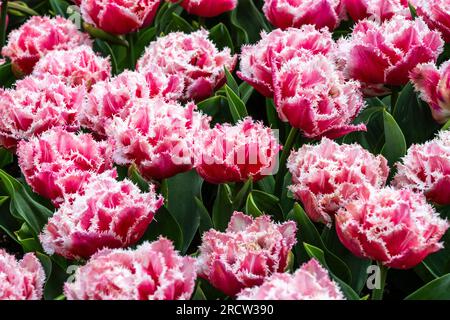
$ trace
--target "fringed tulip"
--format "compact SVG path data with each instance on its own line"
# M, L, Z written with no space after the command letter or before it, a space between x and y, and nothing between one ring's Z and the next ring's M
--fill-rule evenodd
M180 256L170 241L164 238L151 243L146 242L133 250L117 249L113 250L104 249L96 254L83 266L78 269L75 274L76 279L73 283L65 282L64 293L68 300L185 300L190 299L195 287L196 274L194 258Z
M101 173L112 168L112 147L110 142L105 141L97 142L88 134L81 134L77 135L61 129L55 129L44 132L40 137L33 138L28 141L21 141L18 146L17 151L19 165L23 173L28 184L32 187L33 191L52 201L56 207L60 205L65 198L79 192L83 185L94 174Z
M148 26L152 23L160 4L161 0L82 0L80 6L82 16L85 21L109 33L121 35L136 31L140 29Z
M314 55L310 54L291 59L283 64L279 70L274 71L274 99L278 114L282 121L289 122L291 126L300 129L306 137L314 139L325 137L334 139L355 131L365 131L367 127L363 124L354 125L352 122L364 106L364 102L359 83L352 80L346 81L341 71L338 70L334 62L322 55Z
M65 50L56 50L49 53L38 62L33 71L33 75L40 77L46 74L50 74L62 77L66 81L68 85L74 86L83 85L88 89L97 82L107 80L111 75L111 66L108 58L104 58L98 55L88 46L80 46L73 49Z
M171 83L176 83L175 92L178 92L179 85L183 86L182 90L178 97L172 97L183 101L192 100L200 101L207 98L212 95L215 89L223 85L225 78L224 67L231 71L233 70L236 62L236 56L232 56L228 47L219 52L213 42L208 39L209 32L201 28L201 30L188 34L180 32L174 32L159 38L148 46L144 54L139 60L137 64L137 70L149 78L158 67Z
M70 87L65 84L63 80L56 76L46 74L42 77L38 77L30 76L17 82L14 89L0 90L0 117L2 120L0 123L0 145L6 148L14 149L18 141L22 139L29 139L42 133L54 127L78 128L78 122L75 117L81 106L85 90L83 86L75 87Z
M411 2L414 6L416 10L417 15L423 18L426 23L432 28L437 30L441 32L445 41L446 42L450 42L450 0L412 0Z
M88 35L83 33L78 30L75 24L68 20L60 17L53 18L33 16L23 25L9 34L7 45L2 50L2 55L9 58L12 62L13 69L17 75L23 75L30 74L38 60L52 50L66 50L75 48L81 45L91 45Z
M409 188L415 191L424 193L429 200L440 205L450 205L450 131L442 131L436 139L425 143L421 145L414 145L410 147L407 154L403 159L403 163L397 163L397 173L394 179L394 185L398 188Z
M196 15L202 17L214 17L226 12L234 10L238 4L238 0L183 0L180 4L189 14ZM178 0L165 0L170 2L177 3L180 1Z
M17 261L15 257L2 249L0 249L0 300L40 300L43 295L43 289L45 281L45 275L44 270L39 261L33 253L26 253L21 261Z
M356 25L350 37L338 41L341 61L346 77L361 81L365 94L370 96L384 95L390 92L389 86L398 86L405 85L409 80L409 72L415 68L418 64L436 61L443 49L443 42L439 32L431 31L422 19L409 20L399 15L381 24L368 20L363 20Z
M277 167L277 157L280 147L273 131L259 122L255 122L250 118L246 118L233 126L228 124L218 124L212 129L204 131L196 143L195 162L196 169L200 176L210 183L243 182L251 178L255 181L261 180L265 176L272 175Z
M289 188L293 193L295 198L302 202L308 215L313 221L331 224L335 213L349 202L369 192L369 185L378 188L384 186L389 174L389 169L386 159L382 156L374 156L357 144L351 145L340 145L324 137L319 145L305 145L296 152L292 152L287 162L287 166L292 175L293 184Z
M115 142L115 150L113 156L115 162L122 165L135 164L142 175L149 180L154 179L161 180L189 170L193 167L194 153L193 146L200 131L209 129L209 118L196 110L196 104L190 103L185 107L175 102L166 102L160 99L143 99L137 102L130 110L128 117L122 118L116 117L107 129L107 133Z
M138 187L129 180L117 181L115 171L108 171L98 175L94 175L84 184L82 192L73 196L72 201L65 201L49 220L40 236L40 240L45 252L51 255L55 253L69 259L88 258L102 248L120 248L129 246L135 243L143 236L155 213L163 203L163 198L155 193L153 184L147 193L141 193Z
M305 25L299 29L293 28L289 28L284 31L277 29L269 33L262 32L260 41L253 45L243 45L241 53L240 71L236 73L241 79L249 83L264 96L269 97L273 96L272 62L275 61L276 65L278 66L295 57L310 53L315 54L322 54L331 58L334 54L336 48L330 32L326 29L318 30L312 25Z
M275 27L284 29L290 27L300 27L303 25L310 24L314 25L318 28L328 27L330 30L334 30L339 24L344 15L343 8L340 0L264 0L263 10L266 17Z
M340 240L355 256L375 260L388 267L399 269L407 269L412 268L421 262L430 254L442 249L443 245L439 241L449 227L449 223L445 220L441 219L432 206L427 203L424 196L407 189L397 190L391 188L377 189L373 188L368 197L363 197L347 204L345 208L340 210L336 216L336 229Z
M411 81L414 85L416 90L420 93L420 97L429 105L434 119L440 123L444 123L450 120L450 61L445 62L438 68L432 63L421 64L414 68L410 74Z
M198 259L199 276L206 279L215 287L230 296L236 295L243 289L262 284L267 277L276 272L283 272L287 265L288 256L291 249L296 242L296 224L292 221L281 224L276 224L271 221L270 217L265 215L255 219L236 211L231 218L225 233L212 229L204 233Z
M96 83L92 88L87 97L83 102L78 118L80 125L93 131L100 136L105 136L105 127L107 127L114 117L124 118L129 115L129 110L140 100L150 98L150 92L144 76L136 72L129 71L125 71L117 76L112 78L108 81L100 82Z
M335 282L331 280L327 270L322 267L314 258L307 263L303 264L294 274L284 273L277 273L267 278L261 286L245 289L238 294L237 299L240 300L346 300L339 287Z
M379 22L385 21L390 19L395 16L400 15L411 18L411 13L408 4L408 0L342 0L346 10L350 17L355 21L362 20L366 18L370 18L374 19Z

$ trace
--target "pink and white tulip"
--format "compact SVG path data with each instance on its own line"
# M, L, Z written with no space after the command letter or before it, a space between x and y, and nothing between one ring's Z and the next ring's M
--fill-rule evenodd
M134 103L127 117L123 118L116 117L108 127L107 134L115 141L115 149L112 157L116 163L122 165L135 164L142 175L148 179L164 179L189 170L193 168L194 154L193 146L200 132L209 129L209 118L196 110L196 104L190 103L185 107L175 102L166 102L160 99L142 99Z
M278 164L277 154L281 148L272 130L261 123L253 121L251 118L246 118L233 126L228 124L217 124L214 128L203 131L196 144L195 161L195 167L200 176L204 178L207 182L218 184L229 182L243 182L251 178L256 181L273 174Z
M367 96L383 95L390 92L389 86L398 86L405 85L409 80L409 72L421 63L436 62L437 58L443 50L443 41L439 32L430 30L422 19L409 20L400 16L395 17L381 24L368 20L363 20L356 25L350 37L338 41L341 61L346 77L360 81Z
M442 131L437 138L421 145L414 145L410 147L407 154L403 159L402 163L397 163L397 173L394 179L394 185L398 188L409 188L415 191L424 193L428 200L440 205L450 205L450 131Z
M432 63L421 64L414 68L410 74L411 81L414 85L416 90L420 93L420 97L429 105L434 119L440 123L444 123L450 120L450 61L446 61L438 68Z
M331 280L327 270L322 267L314 258L307 263L304 264L292 274L286 273L275 273L264 281L262 285L242 290L237 296L237 300L346 300L339 287L335 282Z
M441 32L445 42L450 42L450 0L435 0L431 1L427 0L412 0L411 2L414 6L416 10L418 16L422 17L426 23L431 27L429 28L435 29Z
M93 25L109 33L121 35L136 31L142 28L149 26L153 21L161 1L162 0L84 0L80 2L80 7L83 19L88 23Z
M150 94L149 87L147 86L145 77L139 73L130 71L124 71L124 72L112 78L108 81L97 82L92 88L87 97L83 102L78 118L80 125L93 131L100 136L105 136L105 129L110 123L114 117L125 118L127 117L131 108L140 100L150 98Z
M208 39L209 34L207 30L202 29L187 35L181 32L173 32L152 42L146 49L145 54L139 59L136 69L149 79L149 83L153 83L152 78L156 70L165 75L166 81L169 85L165 85L173 95L169 98L185 101L190 100L200 101L207 98L213 94L214 90L222 86L225 81L225 74L224 67L231 71L235 68L237 57L232 55L229 48L226 48L221 51L217 49L213 42Z
M51 255L55 253L69 259L88 258L102 248L122 248L134 244L142 237L153 218L155 213L163 203L163 198L155 193L153 184L147 193L141 193L138 187L129 180L117 181L115 171L109 171L98 175L94 175L85 183L81 192L73 196L70 200L66 200L49 220L40 236L40 240L45 252Z
M386 160L382 155L374 156L357 144L349 145L340 145L324 137L319 145L305 145L297 151L292 152L287 162L287 166L292 176L293 185L289 187L295 198L302 202L306 212L313 221L331 224L336 212L350 201L357 199L362 195L368 194L370 187L380 188L384 186L389 174L389 168Z
M255 219L240 212L235 212L232 216L225 233L212 229L204 233L197 262L199 269L199 276L206 279L215 287L230 296L235 296L243 289L262 284L267 277L276 272L283 272L286 268L289 253L296 241L296 234L297 228L295 223L291 221L280 224L273 223L268 215L262 216Z
M32 138L28 141L21 141L18 146L17 151L19 165L23 173L28 184L32 187L33 191L52 201L55 206L59 206L65 199L80 191L82 187L92 175L101 173L112 168L112 146L110 142L104 141L96 142L90 134L75 134L59 128L44 132L41 136Z
M98 55L88 46L83 45L70 50L55 50L50 52L37 63L32 74L38 77L42 77L46 74L49 74L62 77L68 85L73 86L83 85L88 89L97 82L107 80L111 75L111 66L108 58L104 58Z
M18 141L24 139L29 139L42 133L54 127L65 127L69 129L79 128L78 122L76 116L81 106L85 90L83 86L75 87L69 87L63 80L56 76L47 74L41 77L29 76L22 80L17 81L14 89L0 90L0 117L2 120L0 123L0 145L6 148L13 149L16 147Z
M318 29L325 27L333 31L339 24L344 15L343 8L340 0L264 0L263 10L266 17L275 27L284 29L290 27L300 27L309 24L315 25Z
M194 259L190 257L183 257L175 250L171 242L163 237L156 241L151 243L145 242L134 250L117 249L113 250L105 249L97 253L83 266L78 269L75 274L76 279L73 283L65 282L64 293L68 300L189 300L195 288L196 273Z
M15 257L2 249L0 249L0 300L38 300L42 299L45 280L45 275L44 270L39 261L33 253L26 253L21 261L17 261Z
M44 55L53 50L66 50L75 48L81 45L91 45L88 35L83 33L78 30L75 24L68 20L60 17L50 18L46 17L34 16L20 27L9 34L7 45L2 50L2 55L9 58L12 62L13 71L18 75L26 75L31 73L35 65Z
M226 12L234 10L238 4L238 0L183 0L180 4L189 14L196 15L202 17L214 17ZM179 0L165 0L176 4Z
M408 0L343 0L343 3L347 12L351 18L355 21L362 20L366 18L370 18L374 19L379 22L391 19L392 17L400 15L402 16L411 18L411 13L408 4Z
M353 121L365 105L360 85L357 81L350 80L346 81L342 73L337 67L333 61L322 55L306 54L300 57L296 57L284 63L277 71L274 66L274 100L280 119L301 130L306 137L316 139L326 137L334 139L355 131L365 131L367 127L363 124L353 125Z
M277 29L269 33L262 32L260 41L253 45L244 45L241 50L240 63L240 71L236 73L241 79L249 83L264 96L269 97L273 97L273 61L277 67L285 62L295 57L310 53L315 54L322 54L328 57L333 58L336 48L334 41L330 32L326 29L317 30L313 25L304 25L300 29L290 28L283 30Z
M399 269L408 269L414 267L422 261L430 254L438 251L443 248L443 244L439 241L449 227L448 221L440 218L432 206L427 203L425 196L407 189L397 190L390 188L372 189L369 196L361 198L347 204L345 208L340 210L336 216L336 230L341 242L356 256L378 261L388 267Z

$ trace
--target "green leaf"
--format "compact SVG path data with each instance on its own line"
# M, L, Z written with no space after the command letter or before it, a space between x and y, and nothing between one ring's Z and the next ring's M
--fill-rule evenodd
M2 87L9 87L15 82L16 78L12 71L11 64L9 62L2 65L0 65L0 82Z
M439 129L439 126L433 118L431 112L430 108L427 104L420 100L411 83L408 83L403 89L400 94L392 114L402 131L404 135L407 145L410 145L414 143L422 143L432 138Z
M3 168L13 162L13 155L9 150L0 147L0 168Z
M211 217L208 211L201 200L195 196L195 200L198 208L199 209L200 219L199 231L201 236L204 232L205 232L213 228L213 223L211 219Z
M181 227L183 236L183 242L182 253L185 253L196 233L200 223L200 214L194 197L200 198L203 181L196 172L195 170L191 170L191 171L177 175L171 178L166 180L168 189L167 208Z
M200 102L197 104L197 108L204 113L212 117L212 124L228 122L232 119L228 105L228 101L225 97L220 95L216 95Z
M224 231L227 227L231 217L234 210L233 207L231 189L227 184L221 184L218 188L216 198L214 202L212 215L212 219L215 229L220 231Z
M139 189L143 192L148 192L150 188L149 184L142 176L135 165L134 164L129 167L128 174L129 180L130 180L139 187Z
M259 189L267 193L273 193L274 191L275 184L275 180L273 176L266 176L266 177L260 180L256 183Z
M331 276L339 285L343 293L348 300L360 300L359 295L349 286L332 272L329 268L326 261L324 252L320 248L304 243L305 252L306 251L310 258L315 258L319 262L326 268L328 269Z
M253 187L253 182L251 178L247 180L247 181L240 189L234 197L233 200L233 206L234 210L239 210L244 204L249 193L252 191ZM240 185L241 184L237 184L237 186Z
M173 241L176 249L181 251L183 247L183 236L181 228L179 224L168 210L163 205L157 212L153 220L150 224L145 234L140 241L153 241L158 239L162 235Z
M412 17L414 20L417 16L417 12L413 4L409 1L408 2L408 6Z
M256 210L255 213L256 214L248 213L255 216L259 212L263 214L270 215L276 221L283 221L283 212L280 203L279 199L274 195L257 190L253 190L249 195L247 202L248 202L250 198L250 205L254 206L253 210Z
M406 297L405 300L450 300L450 274L448 274L443 276L428 283L424 286L419 289Z
M114 35L106 32L93 26L93 25L87 23L83 23L83 27L86 32L94 38L106 41L110 43L111 44L115 44L127 47L129 46L129 44L123 37L123 36Z
M242 101L246 104L252 95L254 91L254 89L251 85L246 82L242 82L240 86L239 84L239 94L241 98Z
M228 30L224 24L222 23L217 24L217 25L210 29L209 33L209 37L216 45L218 49L222 50L227 47L231 49L232 54L234 51L234 47L232 39Z
M236 81L233 76L225 66L224 69L226 77L227 85L232 89L235 94L239 95L239 87Z
M201 288L201 284L202 283L198 282L196 289L191 299L191 300L198 301L202 301L207 300L207 299L202 289Z
M68 16L67 8L71 5L67 1L61 0L49 0L51 7L55 13L56 14L63 17L67 18Z
M179 16L176 12L172 12L171 17L170 23L168 25L164 30L165 34L172 32L178 32L178 31L186 33L190 33L194 31L194 29L186 20Z
M444 126L443 126L441 130L443 131L448 130L450 129L450 119L449 122L448 120Z
M400 128L393 117L385 110L383 114L384 124L385 140L385 144L381 152L386 158L391 166L392 166L406 154L407 148L405 138Z
M293 209L288 215L288 219L295 221L298 227L296 251L298 263L300 264L307 261L307 256L303 244L306 243L313 245L319 248L324 252L327 263L335 274L342 280L347 283L351 283L352 279L351 273L347 265L342 260L327 249L324 244L318 231L301 206L296 202Z
M137 57L141 57L145 50L145 49L156 37L156 31L157 33L156 27L153 26L139 31L135 45L135 52Z
M225 89L229 106L232 117L234 121L234 122L238 122L240 120L244 118L248 115L245 104L244 103L228 85L225 85Z
M112 68L112 74L114 75L118 74L118 64L116 56L114 51L110 45L105 41L98 39L97 38L94 42L96 50L102 52L102 56L107 57L110 59Z
M254 217L258 217L263 215L263 213L257 206L255 202L251 193L250 193L247 198L246 202L245 209L246 214L250 215Z

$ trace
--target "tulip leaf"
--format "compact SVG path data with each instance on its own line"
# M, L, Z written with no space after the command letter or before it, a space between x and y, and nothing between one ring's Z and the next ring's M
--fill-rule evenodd
M229 106L232 117L235 123L242 119L248 116L248 115L245 104L228 85L225 85L225 89Z
M380 153L385 156L391 167L406 154L407 148L405 138L400 127L398 125L394 118L385 110L383 114L384 123L385 143L383 148Z
M8 150L0 147L0 168L3 168L13 162L13 154Z
M283 221L283 212L281 208L279 199L275 196L265 192L257 190L253 190L249 195L247 199L248 208L246 208L251 211L246 213L254 216L258 216L263 214L270 215L276 221Z
M233 76L230 72L225 66L224 69L227 85L231 88L236 95L239 95L239 86Z
M205 232L213 228L213 223L211 219L211 217L208 211L201 200L195 196L195 200L199 211L200 216L200 220L199 231L201 236L204 232Z
M44 269L46 277L46 280L44 288L44 298L47 300L52 300L62 295L64 284L71 274L73 278L73 274L76 270L78 266L74 264L74 265L64 268L63 268L55 262L54 258L44 254L40 252L36 252L36 255Z
M311 245L307 243L304 243L305 250L310 258L315 258L319 262L326 268L328 269L331 276L335 282L337 282L340 288L345 296L348 300L360 300L359 295L348 285L333 273L328 266L325 257L324 251L317 247Z
M0 65L0 81L1 87L9 87L15 82L16 78L13 73L12 71L11 64L10 62L6 63L2 64L4 65Z
M439 129L439 125L433 118L431 112L430 107L419 98L412 84L408 83L401 92L398 99L392 114L402 131L408 146L414 143L422 143L432 138Z
M252 95L254 91L254 89L251 85L246 82L242 82L239 86L239 94L243 102L246 104Z
M253 189L253 183L252 179L248 179L240 188L235 195L233 199L233 206L234 210L238 210L241 209L245 202L247 197ZM237 184L238 187L241 184Z
M234 46L229 32L225 25L222 23L220 23L215 26L209 30L209 38L212 40L219 50L223 50L225 48L230 48L232 54L234 51Z
M428 283L424 286L419 289L406 297L405 300L450 300L450 273L443 276Z
M174 245L176 249L181 251L183 248L183 236L181 228L179 224L175 219L171 213L163 205L156 213L153 220L150 224L145 234L141 240L153 241L158 239L160 236L164 236L173 241Z
M296 248L297 260L299 264L303 263L307 261L306 257L308 256L305 251L303 244L306 243L313 245L319 248L324 252L327 263L331 269L339 278L347 283L351 283L352 279L351 272L346 264L342 260L327 249L324 244L318 231L301 206L296 202L293 209L288 215L288 219L296 222L298 227Z
M168 189L167 206L169 211L181 227L183 238L183 246L181 251L185 253L194 237L200 224L200 216L196 202L195 197L201 198L201 189L203 181L194 169L190 171L180 174L166 180Z
M263 215L263 213L258 207L255 202L251 193L250 193L247 198L246 203L245 210L247 214L252 216L254 217L258 217Z
M195 291L191 299L191 300L198 301L203 301L207 300L207 299L202 289L201 288L201 284L199 281L196 287Z
M221 184L218 188L216 198L214 202L212 215L212 219L215 229L220 231L224 231L227 227L231 217L234 211L233 206L231 188L226 184Z
M62 17L68 18L68 8L71 4L66 1L62 0L50 0L50 5L55 13L56 14Z

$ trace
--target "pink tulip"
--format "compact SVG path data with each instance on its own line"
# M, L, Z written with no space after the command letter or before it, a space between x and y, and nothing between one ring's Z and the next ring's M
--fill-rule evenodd
M264 281L262 285L242 290L237 297L238 300L345 300L345 299L338 285L330 279L327 270L322 267L314 258L307 263L304 264L292 274L286 273L275 273Z
M276 272L283 272L287 265L288 255L291 249L296 242L296 224L291 221L280 224L273 223L269 216L262 216L255 219L240 212L234 212L225 233L212 229L204 233L198 259L199 276L206 279L215 287L230 296L234 296L243 289L262 284L267 277Z
M62 77L68 85L72 86L85 85L86 88L90 89L92 85L97 82L109 79L111 75L111 66L108 58L103 58L98 55L89 47L84 45L68 50L55 50L49 53L40 60L36 65L32 74L38 77L45 77L45 74L50 74Z
M61 126L68 128L78 128L78 121L76 121L76 115L80 107L85 91L83 86L73 88L68 86L57 76L47 74L41 78L30 76L17 82L14 89L0 90L0 117L2 120L0 123L0 145L6 148L14 149L20 139L29 139L42 133L51 128Z
M233 126L228 124L218 124L212 129L204 131L196 143L195 162L196 169L200 176L209 182L219 184L229 182L243 182L251 178L256 182L268 175L272 175L277 168L277 154L281 148L272 130L259 122L255 122L250 118L246 118Z
M9 35L7 44L2 50L2 55L9 58L12 61L13 69L18 75L26 75L31 73L38 60L52 50L66 50L75 48L81 45L91 45L88 35L83 33L78 30L75 24L68 20L60 17L52 18L37 16L33 16L19 28L12 31Z
M445 62L438 68L432 63L421 64L414 68L410 74L410 78L416 89L420 94L421 98L429 105L434 119L440 123L446 123L450 118L450 61Z
M449 227L449 223L445 220L441 219L432 206L427 203L425 198L422 194L414 193L408 189L398 190L390 188L383 189L372 189L369 196L348 203L345 208L340 210L336 216L336 228L340 241L356 256L378 261L389 267L400 269L408 269L417 265L429 255L443 248L443 244L439 241Z
M97 82L92 88L87 97L83 102L81 109L78 115L78 120L82 126L91 130L101 136L105 136L105 127L107 127L114 117L124 118L129 115L129 110L138 102L136 101L150 98L150 92L144 76L136 72L129 71L125 71L117 76L112 78L108 81Z
M32 187L33 191L52 201L55 206L59 206L66 198L80 191L84 183L95 173L101 173L112 168L112 147L110 142L105 141L97 142L88 134L81 134L77 135L58 128L44 132L40 137L35 137L27 141L21 141L18 146L17 152L19 164L28 184Z
M450 205L450 131L442 131L436 139L425 143L421 145L414 145L410 147L407 154L403 159L403 163L398 163L397 166L398 171L394 179L394 185L398 188L409 188L415 191L424 193L428 200L440 205Z
M55 253L69 259L88 258L102 248L121 248L129 246L135 243L143 236L155 213L163 203L163 198L155 193L154 186L150 186L149 192L141 193L138 187L129 180L116 181L116 171L108 171L98 175L93 175L84 185L81 192L64 202L49 220L40 236L40 240L45 252L51 255Z
M347 12L354 21L362 20L366 18L370 18L374 19L379 22L383 21L388 20L395 16L400 15L411 18L411 13L408 4L408 0L343 0L343 3Z
M264 5L263 10L266 17L275 27L284 29L290 27L300 27L303 25L310 24L314 25L318 28L328 27L330 30L334 30L339 24L344 15L343 8L340 0L264 0Z
M278 70L275 66L273 70L275 105L282 121L287 122L292 126L300 129L306 137L316 139L327 137L334 139L355 131L365 131L367 127L363 124L355 125L351 124L364 106L364 102L359 83L355 81L346 81L341 71L338 70L334 62L322 55L306 54L300 57L296 57L286 62Z
M319 145L305 145L296 152L292 152L287 162L287 166L292 175L293 184L289 188L293 193L295 198L302 202L308 215L313 221L326 223L330 225L336 212L350 201L357 199L363 194L368 194L370 185L376 188L384 187L389 174L389 169L386 159L382 156L374 156L357 144L349 145L340 145L324 137Z
M82 16L85 21L107 32L120 35L136 31L140 29L148 26L152 23L161 1L162 0L82 0L80 6Z
M136 102L130 110L128 116L123 118L116 117L108 127L107 133L115 142L115 150L113 156L114 161L118 164L123 165L135 164L142 175L148 179L164 179L189 170L193 168L193 145L200 131L209 129L209 118L196 110L196 104L190 103L185 107L175 102L166 102L160 99L142 99Z
M185 101L190 100L200 101L209 97L213 94L214 90L222 86L225 81L225 68L232 72L236 63L236 56L232 56L228 47L219 52L213 42L208 39L209 32L201 28L201 30L188 34L180 32L173 32L152 42L146 49L145 53L139 60L137 64L137 70L146 76L150 83L153 83L155 70L167 78L169 92L173 92L172 98Z
M21 261L17 261L14 256L9 254L1 248L0 250L0 300L38 300L42 299L45 280L45 275L44 270L39 261L33 253L26 253Z
M269 97L273 96L272 62L275 61L277 67L287 61L295 57L310 53L315 54L322 54L331 58L334 54L336 48L330 32L326 29L318 30L312 25L305 25L299 29L293 28L289 28L284 31L277 29L269 33L262 32L260 41L254 45L244 45L241 50L241 54L240 71L236 73L241 79L249 83L264 96Z
M234 10L237 6L238 0L183 0L180 4L189 14L196 15L202 17L214 17L226 12ZM179 0L165 0L176 4Z
M445 42L450 42L450 0L412 0L411 3L415 6L417 14L424 19L425 22L433 29L439 30L442 34Z
M345 75L362 83L366 95L383 95L390 92L388 86L398 86L405 85L409 80L409 72L415 68L418 64L436 61L443 49L443 43L439 32L431 31L422 19L409 20L400 16L395 17L381 24L368 20L363 20L356 25L350 37L339 40L340 56Z
M68 300L188 300L194 291L196 274L194 259L190 257L183 257L175 250L171 242L163 237L152 243L145 242L134 250L127 250L119 249L111 250L105 249L97 253L83 266L78 269L75 274L76 279L74 283L65 282L64 293Z

